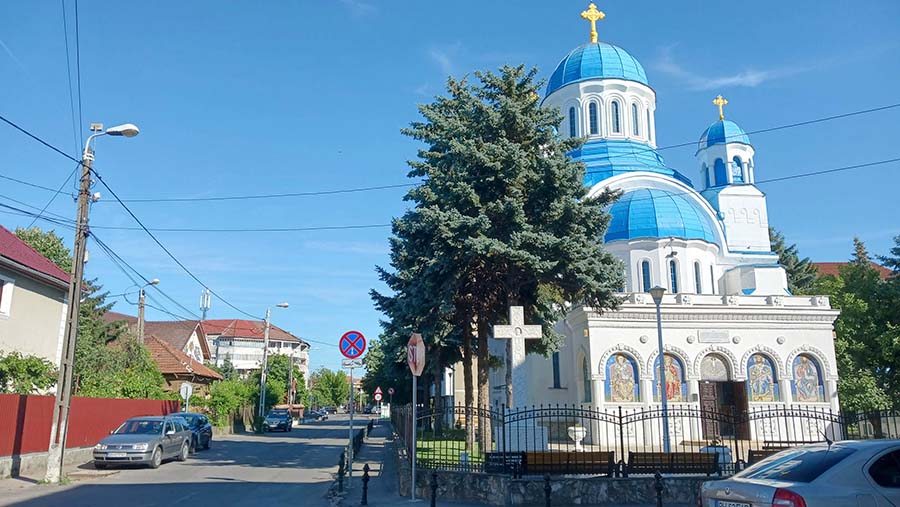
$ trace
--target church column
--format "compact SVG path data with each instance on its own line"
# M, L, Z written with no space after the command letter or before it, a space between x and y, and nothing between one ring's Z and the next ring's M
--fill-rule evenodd
M829 379L825 381L825 388L827 396L826 400L829 402L831 410L837 412L841 410L838 403L838 392L836 380Z
M591 380L591 384L593 404L598 410L603 410L605 401L604 397L605 381L601 379L599 375L592 375Z
M653 391L653 379L640 379L641 387L641 398L644 404L648 406L654 404Z
M605 383L598 374L591 375L591 383L593 407L599 412L605 411L604 387ZM606 433L604 430L603 423L597 420L590 421L592 428L585 442L593 445L602 445L601 441Z
M699 379L687 379L687 391L688 389L687 397L687 401L699 404Z

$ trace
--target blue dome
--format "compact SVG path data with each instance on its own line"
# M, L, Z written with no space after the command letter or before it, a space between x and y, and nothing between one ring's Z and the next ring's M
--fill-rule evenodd
M621 174L638 171L652 172L672 177L690 186L692 181L674 169L667 166L662 156L654 149L646 144L630 140L610 139L594 139L569 152L569 156L584 163L586 168L584 182L586 186L591 187L603 180Z
M704 131L700 139L698 150L703 149L718 144L734 143L735 142L739 143L750 144L749 138L743 129L733 122L728 120L721 120L714 123Z
M612 216L608 230L605 236L605 241L624 240L649 237L654 238L675 237L685 239L699 239L715 243L715 226L709 213L696 202L683 193L657 189L636 189L625 192L610 208L609 212Z
M558 65L549 80L545 96L568 84L589 79L614 78L635 81L649 86L645 72L641 64L625 50L610 44L598 42L599 43L587 43L577 47L568 54Z

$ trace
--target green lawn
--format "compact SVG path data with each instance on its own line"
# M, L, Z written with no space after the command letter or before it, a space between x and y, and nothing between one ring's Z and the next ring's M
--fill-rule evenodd
M465 440L424 439L417 441L417 450L416 452L417 462L424 464L431 462L438 464L456 464L460 463L460 454L465 451ZM468 459L469 463L481 464L484 460L484 456L477 442L476 442L474 451L470 453Z

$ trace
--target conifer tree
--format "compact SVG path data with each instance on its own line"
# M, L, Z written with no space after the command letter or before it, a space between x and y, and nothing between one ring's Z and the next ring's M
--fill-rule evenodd
M778 231L772 227L769 227L769 234L772 251L778 254L779 258L779 262L785 269L787 276L789 290L794 294L810 294L816 281L818 274L816 267L812 264L809 258L800 258L797 245L795 244L787 245L784 236Z

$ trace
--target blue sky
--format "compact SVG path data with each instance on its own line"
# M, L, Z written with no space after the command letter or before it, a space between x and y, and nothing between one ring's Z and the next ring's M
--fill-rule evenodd
M143 131L136 139L101 139L97 145L95 168L122 198L191 197L312 191L405 183L406 160L415 156L416 145L398 132L417 117L416 105L441 92L446 76L520 63L539 67L545 77L570 49L588 40L588 25L578 17L587 1L536 2L323 0L300 2L106 2L83 0L79 4L83 122L137 123ZM658 96L657 135L660 147L692 141L717 117L710 100L721 92L730 101L725 114L749 131L899 102L900 42L895 35L900 3L891 0L853 2L824 1L728 3L633 1L599 2L608 17L599 24L600 39L623 47L641 61ZM290 301L290 309L274 309L273 322L301 336L333 344L349 328L377 337L378 318L367 292L379 285L372 267L387 263L388 227L359 230L244 234L202 233L158 233L160 240L202 280L238 307L261 316L267 304ZM813 260L846 260L853 235L859 235L874 253L885 253L900 229L895 208L898 163L810 178L760 185L768 195L769 220ZM74 155L78 152L69 100L62 9L58 0L5 3L0 25L0 113ZM189 203L132 203L132 210L150 227L239 228L386 224L404 211L403 188L352 194L253 201ZM900 150L894 140L900 109L754 136L758 180L898 157ZM161 278L161 288L192 310L197 307L201 289L139 231L95 230L96 234L148 278ZM60 185L74 164L6 126L0 125L1 174L52 187ZM122 293L131 284L94 245L87 270L112 293ZM108 194L91 211L93 226L132 226L129 218ZM41 207L52 194L0 179L0 203L10 197ZM698 171L691 146L662 151L669 164L694 177ZM336 346L315 344L312 367L340 365ZM49 210L74 218L72 199L61 195ZM65 1L74 71L74 1ZM0 213L0 223L10 228L29 224L29 219ZM220 301L213 301L212 319L238 316ZM134 307L120 300L115 309L134 313ZM168 318L150 309L150 319Z

